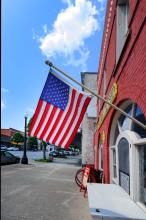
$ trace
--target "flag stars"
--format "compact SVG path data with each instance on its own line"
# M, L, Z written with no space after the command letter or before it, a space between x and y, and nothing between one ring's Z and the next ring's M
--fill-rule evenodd
M50 73L48 76L45 86L42 93L41 98L47 102L48 102L62 109L66 109L65 108L68 102L69 92L69 86L64 82L57 78L52 74Z

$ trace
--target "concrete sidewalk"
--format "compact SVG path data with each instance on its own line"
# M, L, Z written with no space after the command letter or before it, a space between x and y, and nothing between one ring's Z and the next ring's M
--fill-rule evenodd
M75 174L79 167L72 165L53 163L38 163L34 162L28 165L17 164L17 165L2 166L1 169L1 219L4 220L66 220L91 220L88 204L88 199L83 197L83 193L79 191L79 189L76 184L74 180Z

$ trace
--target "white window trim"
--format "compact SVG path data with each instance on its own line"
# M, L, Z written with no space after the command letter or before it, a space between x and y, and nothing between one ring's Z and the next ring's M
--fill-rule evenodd
M138 147L143 146L143 144L146 144L146 138L140 138L135 132L129 131L127 130L120 134L118 137L115 145L110 147L110 158L111 164L110 162L111 178L111 183L114 183L119 185L119 170L118 151L118 144L122 137L128 140L129 144L129 157L130 175L130 197L139 205L145 210L146 210L146 207L140 202L139 201L140 194L139 193L139 187L140 179L138 178L139 174L139 166L136 165L139 164L139 156ZM117 150L116 151L116 162L117 178L114 178L114 173L113 169L114 165L112 153L113 149Z
M100 139L99 144L99 169L102 170L103 170L103 167L101 167L101 161L103 161L103 145Z
M123 1L120 2L120 0L117 4L117 13L116 17L117 15L116 20L116 43L117 41L116 46L116 62L117 64L119 60L125 44L126 42L129 31L128 28L128 18L129 8L128 10L129 1L127 0ZM120 6L122 6L125 5L126 14L125 19L125 21L127 21L125 24L125 32L122 36L122 47L119 48L119 43L118 45L119 39L119 28L118 30L119 24L119 14L118 14L120 10L119 11Z

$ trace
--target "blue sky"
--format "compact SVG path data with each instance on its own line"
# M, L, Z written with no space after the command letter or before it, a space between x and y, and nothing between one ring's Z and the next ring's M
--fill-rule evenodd
M44 64L45 60L49 59L53 64L69 74L80 82L80 73L84 71L89 72L96 72L98 68L105 14L106 6L106 0L55 0L51 1L45 0L2 0L2 56L1 60L2 64L1 71L1 120L2 118L1 127L4 128L14 128L20 130L24 130L24 115L26 111L28 114L28 118L32 117L45 82L49 70L48 66Z

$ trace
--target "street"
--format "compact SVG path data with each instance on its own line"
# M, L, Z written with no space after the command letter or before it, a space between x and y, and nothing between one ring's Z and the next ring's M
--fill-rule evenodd
M67 158L55 158L55 156L53 160L54 162L55 163L61 163L72 164L77 165L77 166L81 164L81 155L76 155L78 156L67 156ZM43 152L41 151L27 151L27 154L28 162L32 160L38 159L42 159L43 157ZM23 155L23 151L8 151L11 153L16 156L20 157L22 160ZM48 158L48 153L46 150L46 158Z
M31 161L28 165L19 164L13 165L2 166L1 169L1 219L4 220L43 220L90 220L90 216L88 204L88 198L83 198L83 191L81 193L74 180L75 172L80 168L76 165L57 163L39 163Z
M66 156L68 157L64 159L62 158L55 158L54 156L54 162L59 163L57 162L62 163L77 164L81 162L81 155L76 155L78 156ZM42 159L43 157L43 152L41 151L27 151L27 156L28 160ZM8 151L11 153L21 158L23 157L23 151ZM46 150L46 156L48 159L48 153Z

